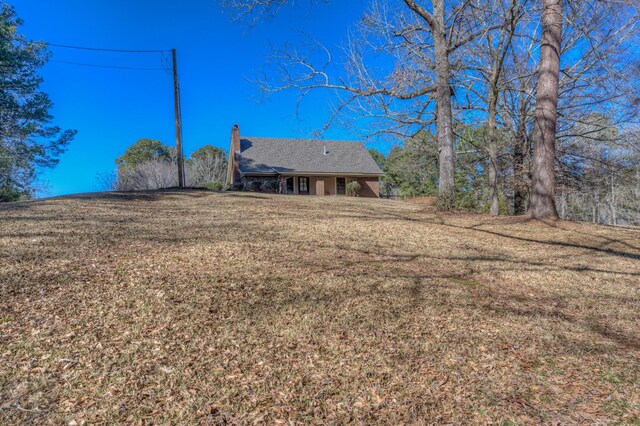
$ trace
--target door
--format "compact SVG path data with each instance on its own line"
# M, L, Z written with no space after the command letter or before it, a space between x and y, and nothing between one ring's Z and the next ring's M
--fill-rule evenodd
M293 177L290 177L286 178L286 193L289 194L293 194L294 192L294 179Z
M307 177L299 177L298 184L298 190L299 194L303 194L308 195L309 193L309 178Z
M325 194L325 183L323 179L317 179L316 182L316 190L315 194L318 196L324 196Z
M339 195L346 195L346 178L342 178L338 177L337 179L336 177L336 194Z

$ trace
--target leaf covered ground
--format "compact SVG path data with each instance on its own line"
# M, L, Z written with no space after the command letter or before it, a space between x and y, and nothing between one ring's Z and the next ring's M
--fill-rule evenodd
M329 197L294 197L257 194L165 191L145 193L82 195L0 206L0 424L152 424L372 424L439 424L484 423L507 424L639 424L640 418L640 231L562 222L548 224L473 215L438 214L425 207L395 201Z

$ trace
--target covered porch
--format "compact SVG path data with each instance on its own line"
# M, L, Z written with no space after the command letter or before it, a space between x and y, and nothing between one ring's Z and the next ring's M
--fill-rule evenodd
M357 181L360 185L360 189L357 195L368 197L379 197L379 176L352 176L330 175L279 175L281 186L281 193L292 195L311 195L320 196L347 195L347 186L350 182Z

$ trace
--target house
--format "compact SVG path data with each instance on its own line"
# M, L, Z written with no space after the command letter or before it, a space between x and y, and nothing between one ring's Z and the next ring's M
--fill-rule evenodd
M238 125L234 125L232 131L227 184L246 190L269 190L285 194L308 195L346 195L348 184L353 181L359 182L360 186L357 196L379 197L379 178L384 174L361 142L333 141L281 138L241 137Z

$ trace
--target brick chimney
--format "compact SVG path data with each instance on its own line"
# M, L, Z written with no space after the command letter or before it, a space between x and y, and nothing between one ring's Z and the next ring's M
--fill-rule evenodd
M234 152L240 151L240 130L238 124L234 124L232 128L231 147L231 152L236 153Z
M240 180L240 172L238 164L236 158L236 153L241 150L240 137L240 130L238 124L234 124L232 128L231 140L229 156L227 179L227 184L232 185Z

